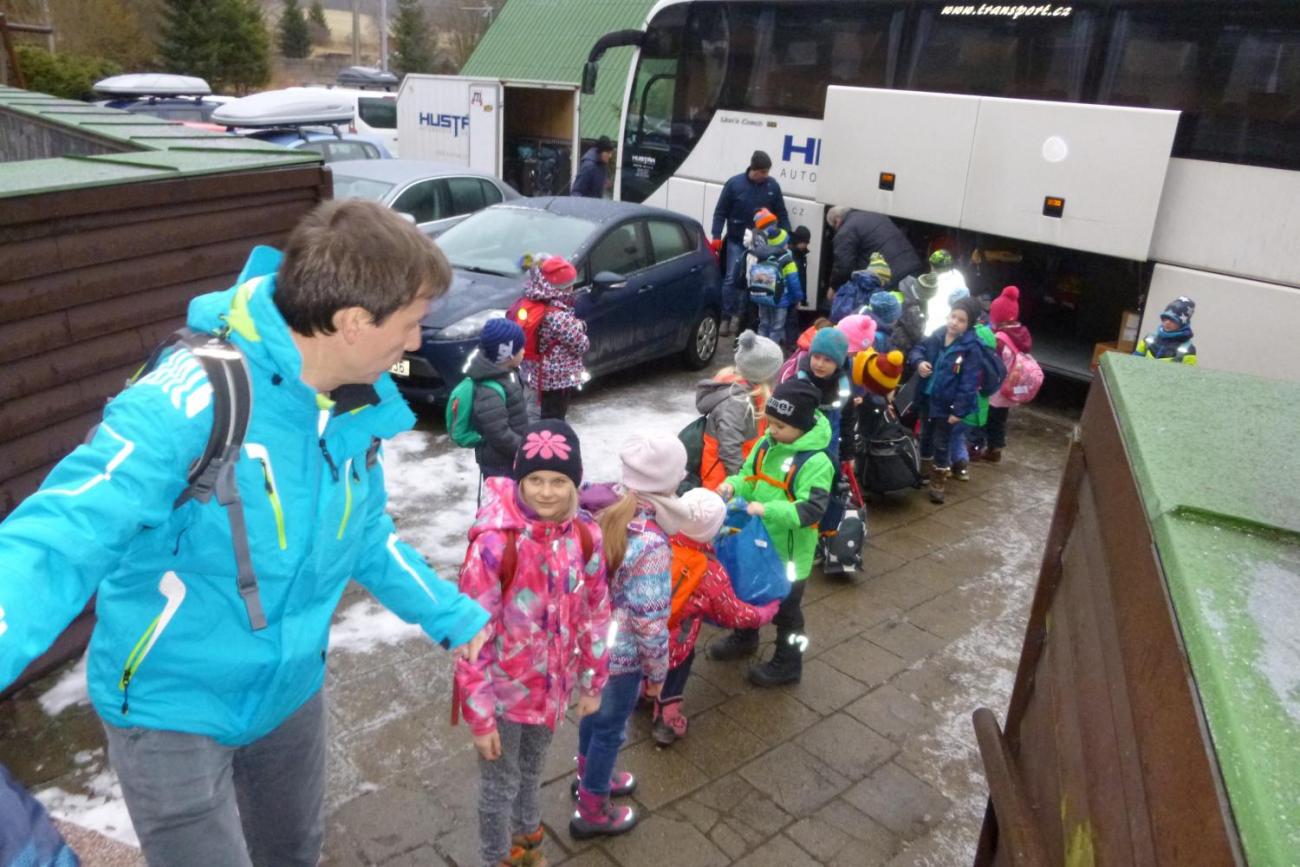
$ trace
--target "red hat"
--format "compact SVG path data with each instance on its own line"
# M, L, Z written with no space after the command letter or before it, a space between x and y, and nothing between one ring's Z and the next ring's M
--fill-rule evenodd
M990 304L989 313L989 323L995 326L1006 322L1019 321L1019 304L1020 290L1014 284L1005 287L997 298Z
M552 256L544 261L539 268L542 276L552 287L563 288L576 282L577 276L575 267L562 256Z
M754 227L761 230L776 223L778 219L773 212L766 208L761 208L755 213L754 220Z

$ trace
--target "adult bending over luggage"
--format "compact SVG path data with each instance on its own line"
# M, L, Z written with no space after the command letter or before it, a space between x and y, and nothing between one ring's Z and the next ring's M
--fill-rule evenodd
M909 241L888 216L874 212L856 210L838 205L827 212L827 222L834 232L832 244L832 263L830 287L839 287L849 280L853 272L866 268L870 262L872 253L879 252L889 266L892 281L884 288L890 288L906 277L919 275L925 271L925 267Z
M386 207L354 200L324 203L304 218L289 236L284 252L255 247L234 288L193 299L187 321L197 331L223 334L244 358L253 397L246 434L231 464L238 503L177 499L187 488L187 471L205 450L216 418L232 406L228 392L210 382L199 350L180 347L110 403L93 438L59 463L41 486L0 527L0 687L10 682L47 647L96 592L98 619L89 649L88 692L107 732L109 757L150 866L316 865L321 852L327 743L323 686L331 617L350 577L360 581L384 605L446 648L473 659L483 641L487 612L432 572L417 552L398 540L388 515L379 440L410 428L415 418L385 371L420 341L420 317L450 283L450 266L432 242Z

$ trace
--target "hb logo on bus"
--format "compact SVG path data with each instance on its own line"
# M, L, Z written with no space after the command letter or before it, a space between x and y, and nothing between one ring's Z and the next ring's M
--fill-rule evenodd
M797 143L792 135L786 134L784 138L782 153L782 162L791 162L794 154L801 154L806 165L819 165L820 161L821 139L813 137L806 137L801 143Z
M469 116L427 113L421 112L419 116L419 125L452 130L454 137L458 137L460 132L469 125Z

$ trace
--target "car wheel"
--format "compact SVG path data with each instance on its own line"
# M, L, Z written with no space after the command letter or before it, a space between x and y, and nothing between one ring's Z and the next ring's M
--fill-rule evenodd
M706 310L697 321L692 329L691 334L684 352L684 363L688 369L697 370L706 367L712 360L717 351L719 336L719 320L715 311Z

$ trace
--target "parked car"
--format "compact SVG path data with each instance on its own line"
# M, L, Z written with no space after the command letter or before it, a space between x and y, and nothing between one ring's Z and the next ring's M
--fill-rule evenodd
M435 237L460 222L473 213L494 204L519 198L519 194L506 183L488 174L453 164L424 161L394 159L381 161L355 160L333 164L334 198L361 198L376 201L410 217L423 232Z
M452 287L432 305L422 324L423 340L419 350L408 354L392 369L398 386L412 403L440 401L459 380L465 363L487 319L500 316L522 295L524 276L521 260L525 254L547 253L567 256L578 271L576 314L586 322L591 347L584 361L593 377L662 356L680 354L687 367L699 370L711 361L717 349L720 302L720 272L701 225L694 219L659 208L590 198L550 197L509 201L477 212L442 234L437 241L455 268Z
M318 87L288 88L289 92L304 90L317 92L348 100L353 106L353 117L348 126L349 132L366 136L381 143L394 158L398 153L397 114L396 93L343 87Z
M382 141L364 134L342 132L342 126L352 124L356 112L355 102L350 96L325 89L291 88L286 90L267 91L231 101L213 113L210 119L244 135L290 148L316 151L328 163L344 160L388 159L392 156Z
M107 107L194 125L207 124L213 112L220 106L232 101L234 97L213 95L207 82L199 77L154 73L134 73L108 77L96 82L93 87L95 92L107 98L96 103Z

